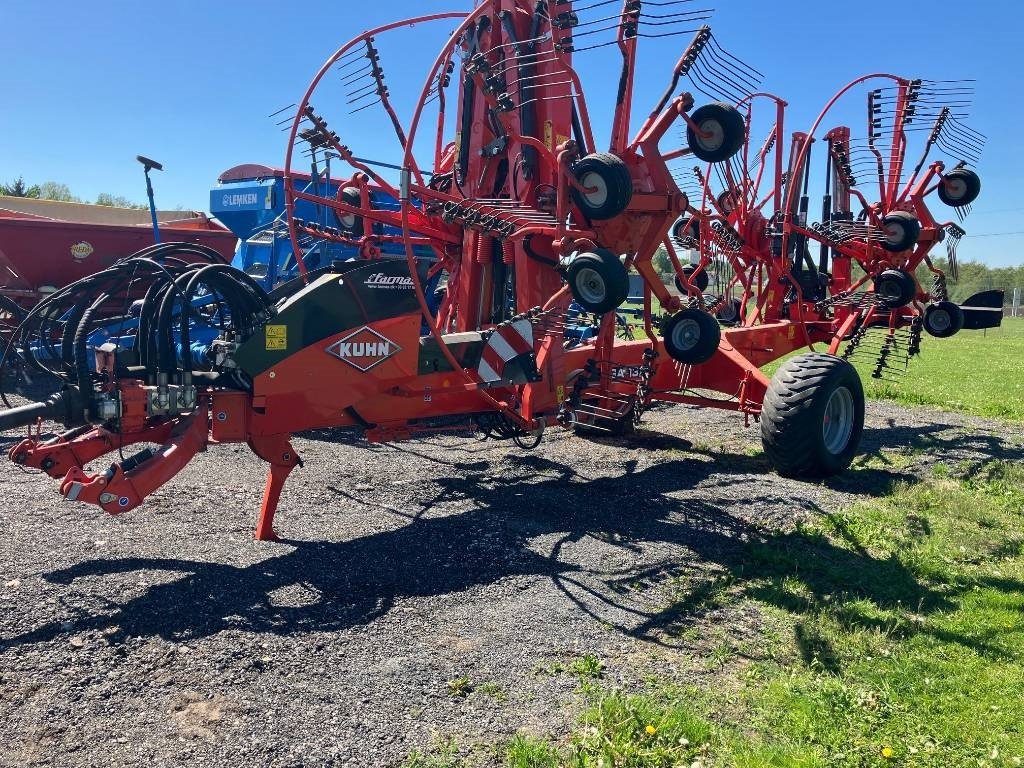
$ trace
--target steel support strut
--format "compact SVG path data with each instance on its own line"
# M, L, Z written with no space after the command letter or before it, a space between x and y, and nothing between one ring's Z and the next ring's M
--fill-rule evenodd
M268 472L261 508L254 536L257 541L278 541L279 537L274 530L273 523L284 484L294 468L303 464L290 442L290 435L279 435L252 437L248 444L255 453L271 465Z

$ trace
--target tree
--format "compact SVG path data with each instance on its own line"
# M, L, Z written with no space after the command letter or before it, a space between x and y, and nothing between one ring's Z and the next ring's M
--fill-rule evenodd
M95 202L96 205L121 208L138 209L143 209L149 206L134 203L122 196L116 196L109 193L100 193Z
M40 188L38 185L27 187L24 181L23 177L19 176L17 180L10 185L0 185L0 194L14 197L31 198L40 198Z
M65 184L53 181L47 181L39 185L39 199L65 202L81 202L80 199L71 194L69 187Z

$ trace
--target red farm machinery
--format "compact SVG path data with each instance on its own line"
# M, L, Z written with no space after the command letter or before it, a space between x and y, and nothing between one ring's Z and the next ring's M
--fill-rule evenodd
M626 432L658 401L735 411L759 422L768 459L781 474L818 479L844 471L857 451L864 421L864 389L850 359L870 354L876 376L896 375L930 336L999 325L1001 296L980 294L962 307L950 302L932 251L943 241L953 269L960 225L935 218L933 197L962 215L981 191L973 170L983 138L963 124L967 86L872 74L842 89L807 133L785 134L786 102L761 90L760 74L728 52L704 23L709 15L686 2L483 0L473 10L405 20L358 35L327 61L291 114L284 181L294 253L329 253L333 244L358 249L359 258L316 268L268 293L243 273L221 264L196 265L196 246L166 244L114 265L46 298L23 321L14 340L33 366L58 378L61 388L51 399L0 413L3 429L55 418L70 430L53 438L31 434L9 452L13 461L56 477L63 495L117 514L134 508L211 444L245 442L270 466L256 538L274 538L273 516L286 478L301 463L290 437L314 428L351 428L378 442L469 430L532 449L556 426L595 435ZM437 25L454 27L405 111L384 78L388 37ZM634 101L639 49L649 40L691 40L665 74L665 95L641 112ZM95 318L137 296L139 325L130 342L88 344ZM394 137L396 152L387 162L367 159L348 128L372 112ZM616 74L604 109L588 103L577 67L600 55ZM828 126L836 103L865 98L864 122L856 128ZM327 225L295 216L299 202L332 212ZM620 310L628 301L636 305L636 332L623 337ZM595 330L587 340L570 342L567 333L584 316ZM216 329L199 350L191 336L197 319ZM85 466L114 451L123 458L96 473ZM601 147L591 115L611 115ZM810 195L822 196L821 221L810 224ZM662 253L673 266L667 283L655 265ZM789 356L770 380L761 367Z

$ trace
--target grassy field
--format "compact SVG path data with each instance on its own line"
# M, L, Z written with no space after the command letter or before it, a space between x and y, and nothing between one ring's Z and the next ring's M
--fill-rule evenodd
M578 678L583 711L574 730L559 740L522 735L486 750L460 751L454 740L440 741L433 749L411 755L405 768L463 768L496 760L514 768L711 768L716 765L743 768L903 766L949 768L968 766L1018 766L1024 763L1024 466L1017 460L954 466L938 464L930 477L912 485L895 485L889 492L805 527L748 546L745 569L686 599L685 611L758 615L761 628L758 640L741 647L722 642L691 658L694 671L713 669L717 684L688 687L652 676L643 690L624 693L605 682L601 660L585 655L560 671Z
M965 332L946 340L924 337L921 356L912 361L908 375L899 384L872 381L867 366L862 366L869 396L878 399L887 399L910 405L925 405L984 416L1024 421L1024 319L1007 319L1003 328L981 332Z
M503 744L460 751L455 739L441 740L432 749L411 755L404 768L464 768L498 761L512 768L806 768L886 766L941 768L1021 766L1024 759L1024 445L1003 460L935 464L929 476L915 483L897 483L847 510L826 514L814 524L747 545L743 568L682 598L679 608L688 615L705 613L729 622L730 611L758 617L759 635L749 642L715 641L715 624L697 626L710 637L705 651L689 654L690 674L713 677L713 684L679 685L686 674L653 675L642 689L623 692L605 681L603 660L585 655L553 672L577 677L582 710L575 728L563 737L542 739L522 734ZM855 471L898 468L899 455L862 461Z

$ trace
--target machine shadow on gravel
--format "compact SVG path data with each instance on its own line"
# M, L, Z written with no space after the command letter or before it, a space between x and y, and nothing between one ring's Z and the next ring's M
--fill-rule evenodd
M510 578L530 580L532 588L551 589L585 613L627 635L665 645L681 645L681 634L701 616L723 605L722 580L731 585L726 603L737 604L747 595L788 610L800 609L787 584L797 580L810 601L828 601L833 594L856 594L880 607L920 606L919 613L947 610L960 585L927 588L897 561L876 558L851 537L841 547L799 526L779 534L776 526L745 517L761 510L794 510L821 519L832 515L812 502L799 500L798 487L777 478L769 484L723 470L722 463L698 458L675 459L639 470L630 462L621 476L592 478L581 476L572 466L533 454L504 456L502 477L489 462L465 462L450 476L436 481L432 499L404 527L343 542L291 542L292 551L246 566L167 558L94 559L44 575L48 581L61 584L143 571L168 571L182 574L177 580L148 587L140 596L118 600L116 577L105 584L109 609L81 617L70 626L57 621L0 641L0 652L81 632L105 631L115 643L119 638L157 636L182 642L229 629L285 635L341 630L375 621L401 599L445 595ZM618 560L635 563L616 568L593 566L607 558L580 558L578 547L597 546L622 555ZM301 585L317 597L301 605L280 605L272 594L293 585ZM441 500L471 499L475 508L446 515L430 508ZM952 638L974 648L985 644L980 639ZM755 458L731 456L741 466Z

